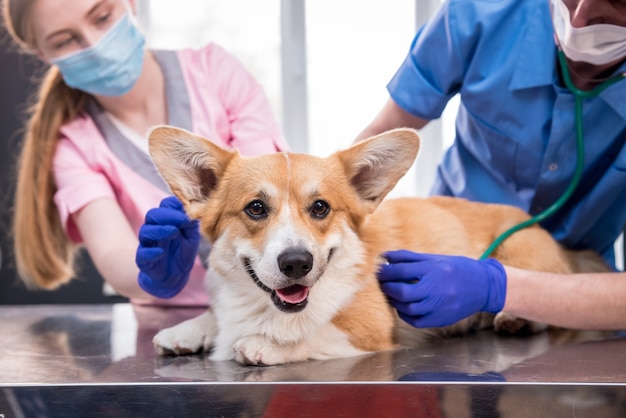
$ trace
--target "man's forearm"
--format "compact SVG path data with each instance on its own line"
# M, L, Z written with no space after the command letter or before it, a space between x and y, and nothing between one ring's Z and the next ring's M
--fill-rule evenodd
M534 272L507 267L507 294L503 310L523 318L569 328L582 329L626 329L626 273L587 273L570 275Z

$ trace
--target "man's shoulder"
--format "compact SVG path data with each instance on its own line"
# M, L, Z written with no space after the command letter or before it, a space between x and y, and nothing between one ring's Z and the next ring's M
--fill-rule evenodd
M488 39L491 44L494 39L517 39L528 28L538 23L542 27L551 25L549 0L450 0L443 5L442 13L446 16L444 20L454 31L455 35L460 39L466 38L475 39Z
M526 6L534 7L538 4L548 4L549 0L448 0L448 3L452 5L453 4L468 5L478 8L487 7L528 7Z
M549 0L449 0L448 3L449 10L454 13L458 13L460 18L465 17L469 19L473 18L480 20L491 20L508 16L517 16L521 13L535 13L542 10L549 11Z

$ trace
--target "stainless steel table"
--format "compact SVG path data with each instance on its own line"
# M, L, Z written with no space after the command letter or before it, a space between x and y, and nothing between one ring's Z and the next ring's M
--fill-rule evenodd
M202 308L133 307L127 304L111 305L52 305L0 307L0 418L25 417L111 417L244 416L405 417L622 417L626 416L626 340L617 333L551 331L528 337L504 337L487 330L465 337L439 341L424 347L329 361L314 361L271 367L241 366L234 362L212 362L204 355L159 358L154 351L150 340L157 330L198 314Z

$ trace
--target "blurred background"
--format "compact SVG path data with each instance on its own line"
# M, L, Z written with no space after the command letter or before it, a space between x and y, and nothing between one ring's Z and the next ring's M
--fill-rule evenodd
M137 0L139 22L146 35L149 47L155 49L195 48L210 42L219 44L240 60L263 86L292 150L324 156L349 145L376 115L388 98L386 86L407 54L415 31L436 9L441 0L384 0L370 1L348 0L210 0ZM0 29L0 304L47 303L108 303L124 300L103 290L103 283L85 254L81 278L56 292L31 292L26 290L17 277L12 257L10 229L15 163L26 110L36 82L43 69L36 59L19 53ZM422 147L415 165L392 192L391 196L426 196L433 180L437 162L443 150L454 138L454 116L459 103L456 97L449 104L440 120L431 123L421 131ZM617 266L624 266L620 249Z
M416 30L436 9L440 0L389 0L383 1L333 0L263 0L213 0L206 2L187 0L138 0L140 23L148 37L149 46L158 49L198 47L208 42L218 43L239 58L264 87L293 151L325 156L341 148L347 147L375 116L388 98L386 86L406 56ZM453 122L458 101L449 105L442 123L434 123L425 130L424 142L435 158L426 158L424 150L420 151L423 162L416 164L420 173L411 172L393 192L397 195L426 195L433 180L434 164L443 147L454 135Z

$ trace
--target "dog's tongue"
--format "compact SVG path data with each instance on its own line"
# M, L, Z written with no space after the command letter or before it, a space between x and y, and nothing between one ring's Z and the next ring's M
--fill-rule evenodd
M309 289L308 287L300 285L293 285L288 287L276 290L276 294L283 300L288 303L295 304L299 303L303 301L307 298Z

